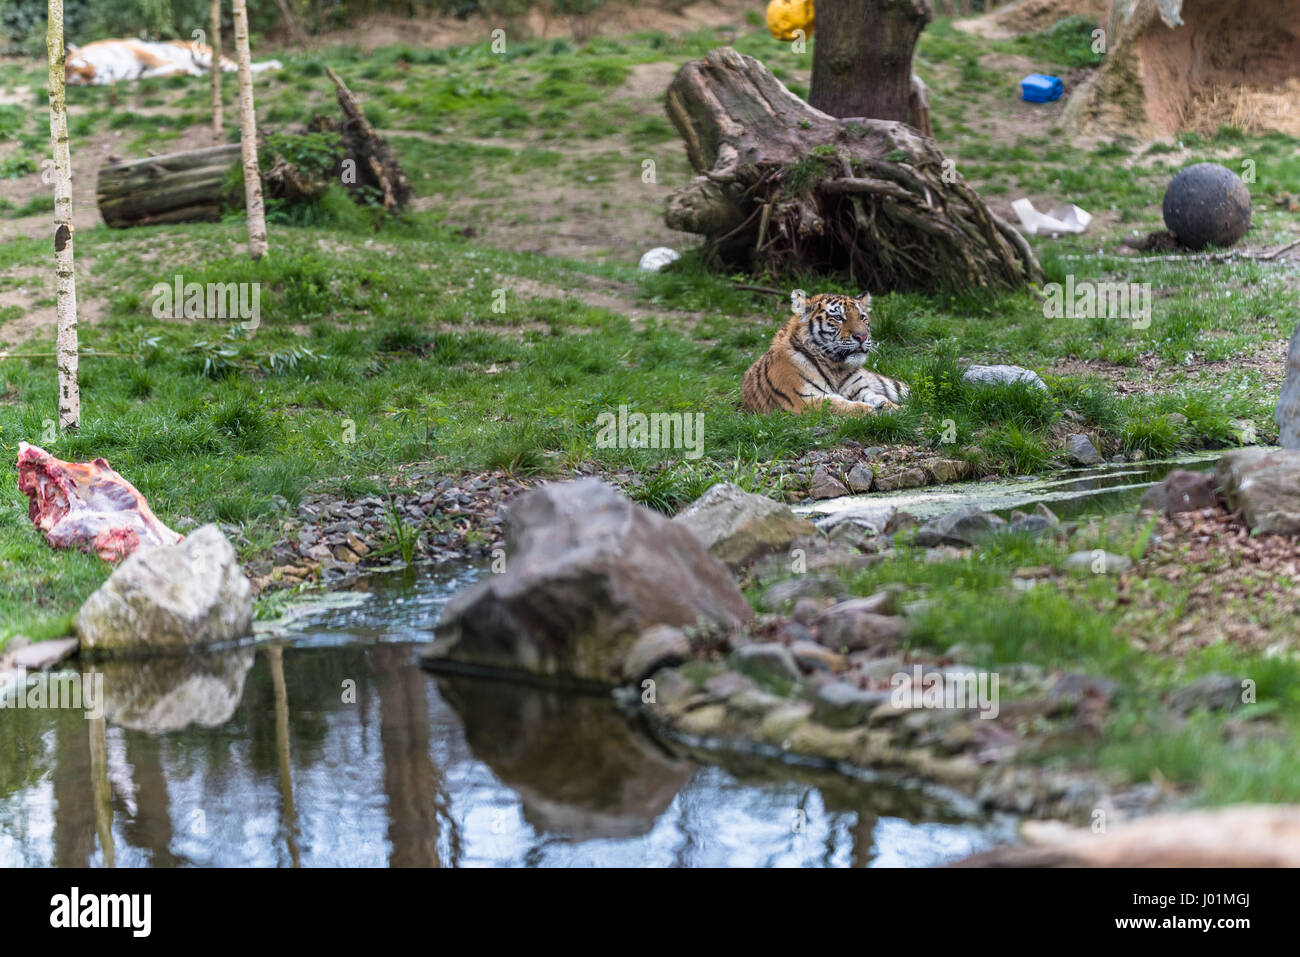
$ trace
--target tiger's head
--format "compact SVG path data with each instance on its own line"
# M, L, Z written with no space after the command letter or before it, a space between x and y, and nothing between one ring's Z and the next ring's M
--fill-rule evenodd
M871 295L864 292L860 298L833 294L819 294L809 297L797 290L791 298L795 315L800 324L805 341L829 360L854 366L862 365L873 346L869 322Z

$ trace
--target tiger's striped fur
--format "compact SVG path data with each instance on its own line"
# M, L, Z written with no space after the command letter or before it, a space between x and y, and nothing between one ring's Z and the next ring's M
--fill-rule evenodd
M864 293L861 299L825 293L806 298L798 292L791 297L795 315L774 337L769 350L750 367L743 378L741 393L745 409L764 413L786 410L797 413L817 404L827 404L837 413L870 413L893 408L910 392L905 384L862 367L873 346L869 322L871 295Z

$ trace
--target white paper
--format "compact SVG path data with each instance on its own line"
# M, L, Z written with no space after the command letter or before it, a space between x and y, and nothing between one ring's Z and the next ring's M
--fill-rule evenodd
M1070 233L1077 234L1084 232L1092 217L1089 213L1076 205L1068 204L1056 207L1049 213L1039 213L1028 198L1021 198L1012 203L1012 207L1029 235Z

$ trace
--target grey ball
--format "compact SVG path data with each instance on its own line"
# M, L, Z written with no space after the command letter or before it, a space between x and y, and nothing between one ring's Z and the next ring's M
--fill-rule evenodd
M1237 174L1221 165L1213 163L1198 163L1183 169L1170 182L1163 199L1163 217L1166 225L1177 237L1182 244L1193 249L1201 249L1208 245L1223 247L1232 246L1246 234L1251 222L1250 192Z

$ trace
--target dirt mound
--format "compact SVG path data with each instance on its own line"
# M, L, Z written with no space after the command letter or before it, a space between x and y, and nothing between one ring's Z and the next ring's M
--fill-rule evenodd
M1066 124L1079 134L1094 128L1157 137L1188 129L1212 131L1224 122L1252 129L1294 131L1300 124L1300 38L1300 0L1241 0L1228 6L1215 0L1137 0L1130 14L1119 21L1112 38L1111 49L1098 75L1075 94L1067 108Z
M1018 0L975 19L955 22L957 28L974 35L997 39L1004 39L1022 35L1044 32L1052 28L1059 20L1073 16L1088 16L1098 23L1105 23L1110 18L1111 0Z

